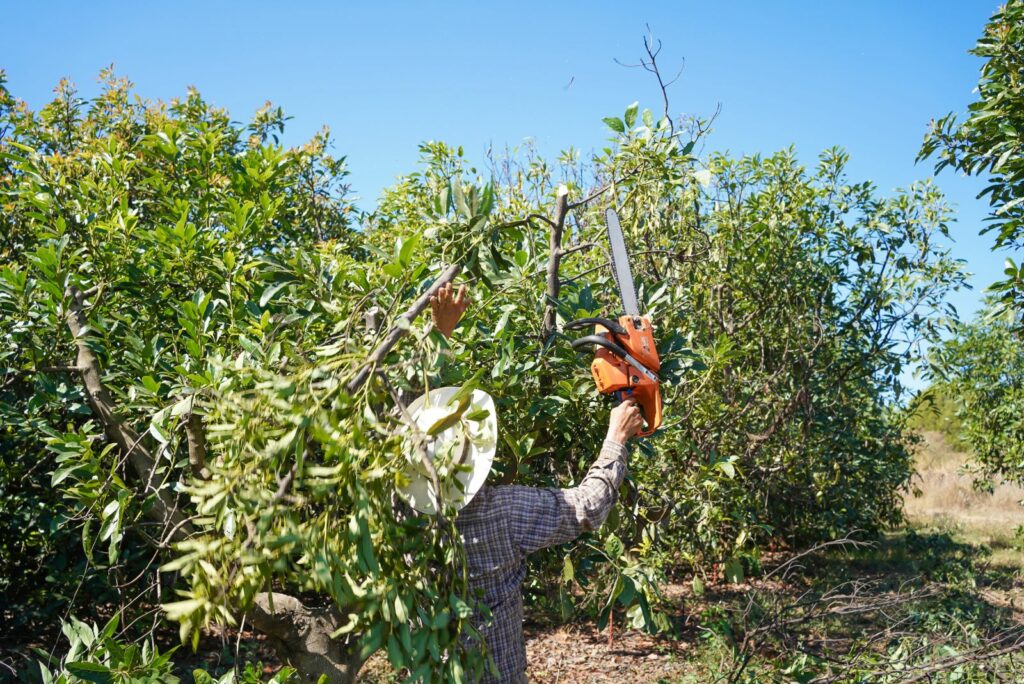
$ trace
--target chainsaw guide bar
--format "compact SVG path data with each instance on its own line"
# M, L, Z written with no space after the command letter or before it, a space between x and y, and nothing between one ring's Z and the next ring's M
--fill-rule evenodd
M653 434L662 423L662 403L659 385L660 360L653 337L653 331L649 318L641 315L629 261L629 256L616 210L609 208L605 213L606 228L610 247L611 265L623 308L623 314L616 319L597 317L586 318L567 323L566 330L579 329L594 325L594 334L574 340L571 346L576 350L592 346L595 350L591 371L599 392L623 400L628 398L635 399L648 426L637 434L644 437Z
M610 208L605 211L605 219L608 239L611 247L610 251L612 270L619 292L625 314L639 318L640 312L626 245L617 213L614 209Z

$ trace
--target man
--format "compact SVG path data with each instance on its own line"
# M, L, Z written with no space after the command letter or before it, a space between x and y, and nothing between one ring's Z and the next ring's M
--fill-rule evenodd
M478 625L497 667L498 677L485 676L484 682L525 682L526 659L522 625L523 618L521 585L526 573L526 556L538 550L571 541L584 533L601 527L616 500L618 489L626 473L628 453L625 444L644 426L643 418L633 400L626 400L612 410L607 435L596 460L578 487L564 489L517 486L483 486L458 514L455 523L464 541L471 590L481 597L493 615L488 624ZM450 282L430 300L434 325L447 339L451 334L469 304L465 284L454 297Z

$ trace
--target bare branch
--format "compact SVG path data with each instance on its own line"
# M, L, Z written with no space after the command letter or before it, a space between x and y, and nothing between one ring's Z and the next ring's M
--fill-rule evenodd
M662 41L654 38L652 31L648 23L647 27L647 34L643 39L644 46L647 57L641 59L638 64L627 64L617 59L613 60L621 66L628 68L642 68L655 76L663 99L664 111L664 117L668 120L670 128L670 134L675 135L675 129L670 112L670 104L667 89L679 79L686 64L681 65L676 75L667 81L663 77L657 60L663 46Z
M543 321L541 337L543 343L547 344L556 331L556 306L560 292L559 267L562 255L561 243L566 217L569 211L568 196L568 190L563 186L559 191L556 199L555 212L549 239L549 257L547 269L547 302Z

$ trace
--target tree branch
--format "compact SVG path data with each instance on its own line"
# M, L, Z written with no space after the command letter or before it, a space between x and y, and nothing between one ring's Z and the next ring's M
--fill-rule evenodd
M414 446L427 473L435 492L436 502L436 516L443 526L445 521L442 509L442 492L439 477L433 462L429 457L424 447L427 437L419 428L391 382L383 372L378 371L378 375L387 388L405 424L413 433Z
M348 684L354 681L362 662L359 656L358 642L350 639L336 639L330 636L344 624L339 610L334 606L308 607L295 597L277 592L256 594L252 606L245 615L255 628L269 636L271 644L281 659L296 668L303 682L317 682L322 674L330 684Z
M399 317L398 321L404 321L405 325L397 324L391 329L385 338L366 359L356 376L347 384L347 393L352 394L359 390L370 377L374 369L401 338L407 334L413 322L429 303L431 297L445 285L453 280L460 273L462 268L460 264L453 264L445 270L423 294Z
M543 321L541 339L546 344L555 333L556 325L556 305L560 291L559 266L563 254L561 245L566 217L569 211L568 196L568 190L563 185L559 190L556 201L554 219L550 222L552 226L549 241L549 257L547 269L547 302Z
M107 389L103 384L100 363L82 332L86 329L85 304L85 295L72 285L67 292L71 304L65 318L77 347L77 359L74 365L80 369L84 391L92 412L102 426L106 437L120 448L131 464L142 485L142 495L146 497L153 496L153 504L145 511L148 517L174 530L173 540L181 541L193 531L191 525L177 508L177 503L168 491L161 489L154 484L157 461L134 430L117 416L114 403Z
M193 411L189 415L185 428L187 440L190 466L194 476L203 479L207 479L211 476L206 466L206 456L207 452L205 428L201 416Z

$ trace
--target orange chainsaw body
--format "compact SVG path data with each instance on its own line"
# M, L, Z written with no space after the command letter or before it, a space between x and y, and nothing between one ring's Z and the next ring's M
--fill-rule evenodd
M613 394L621 399L632 397L641 409L647 425L646 430L639 432L639 436L648 436L654 433L662 421L662 402L658 383L633 366L629 361L602 347L598 347L590 368L599 392L603 394ZM619 345L656 376L660 368L660 360L654 340L649 318L624 315L617 320L628 334L614 334L604 326L595 324L595 334L602 336Z

